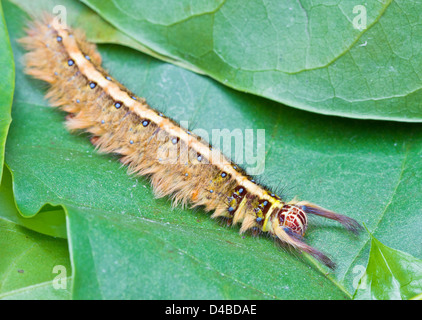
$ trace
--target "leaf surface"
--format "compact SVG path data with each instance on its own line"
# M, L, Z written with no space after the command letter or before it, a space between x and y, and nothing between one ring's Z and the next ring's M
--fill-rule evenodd
M112 156L97 154L85 135L70 135L63 126L64 115L50 108L43 98L44 89L40 83L23 75L20 64L17 68L20 80L13 108L14 124L8 137L6 161L12 172L16 202L23 215L32 216L46 204L63 206L68 216L68 235L74 269L74 298L151 298L214 299L223 298L340 299L351 298L355 291L353 270L356 265L366 265L369 252L369 235L361 234L359 238L349 234L333 222L311 219L306 238L310 244L329 254L339 264L335 273L327 275L313 260L276 247L270 238L238 235L238 228L226 228L201 211L173 209L167 199L155 199L147 179L129 176ZM147 98L151 105L177 120L192 123L212 140L212 129L240 130L245 140L247 129L252 129L255 138L246 140L241 149L223 148L225 153L250 170L262 169L258 178L271 187L286 186L287 200L295 195L363 221L380 240L417 258L422 256L417 230L422 228L421 186L422 158L420 125L369 121L365 122L317 115L281 106L274 102L232 90L210 79L157 60L130 49L112 45L101 45L100 50L106 68L134 92ZM6 1L8 24L12 39L21 38L24 13ZM265 129L265 150L246 161L251 140L256 151L258 129ZM12 41L16 61L21 61L22 50ZM404 225L409 232L397 232L396 225Z
M422 51L419 44L422 37L422 25L419 14L422 10L422 2L415 0L368 1L364 5L348 0L332 1L320 0L314 1L306 0L298 1L258 0L178 1L117 0L111 1L81 0L119 30L154 51L178 61L186 67L193 66L227 86L274 100L296 108L326 114L365 119L379 119L422 122L422 76Z
M66 279L71 276L71 269L67 244L65 240L52 238L26 229L0 217L0 299L70 299L70 283Z
M406 299L416 298L422 294L422 260L416 258L404 252L390 248L381 243L374 237L371 238L371 249L366 273L359 285L355 298L360 299L394 300L401 299Z

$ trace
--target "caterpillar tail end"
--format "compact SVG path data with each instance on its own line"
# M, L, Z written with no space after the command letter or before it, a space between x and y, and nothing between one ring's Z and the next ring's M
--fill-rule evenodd
M363 229L362 225L357 222L356 220L344 215L338 214L306 201L302 201L294 204L301 209L307 214L311 214L327 218L338 222L344 226L347 230L355 234L359 234Z
M357 235L363 228L357 221L351 218L325 209L309 202L292 200L291 202L287 203L279 210L273 216L271 220L271 226L272 232L279 240L288 244L300 251L308 253L334 271L336 264L325 254L305 243L303 239L307 226L307 214L313 214L334 220L340 223L349 231Z

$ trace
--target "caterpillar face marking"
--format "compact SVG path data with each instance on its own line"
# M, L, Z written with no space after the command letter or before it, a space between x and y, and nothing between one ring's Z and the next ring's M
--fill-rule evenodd
M26 55L26 73L49 83L50 87L46 95L52 105L67 112L66 125L69 130L83 130L91 134L91 143L101 152L119 154L121 163L127 165L129 172L148 176L157 197L171 196L174 205L197 207L201 206L207 211L213 211L212 217L226 218L229 224L241 223L240 232L250 230L254 233L266 232L278 240L288 244L300 251L307 252L331 268L335 265L327 256L306 244L302 239L307 227L307 214L317 215L338 221L352 232L357 232L361 227L355 220L335 213L305 201L299 202L295 200L287 202L248 176L245 171L199 137L150 107L143 98L138 98L122 85L110 77L101 67L101 58L94 45L87 42L79 30L70 31L51 18L46 21L34 22L26 37L20 40L28 51Z
M295 206L290 205L286 205L278 211L276 215L279 221L279 223L282 227L286 227L298 235L303 236L305 233L307 226L307 216L303 210Z

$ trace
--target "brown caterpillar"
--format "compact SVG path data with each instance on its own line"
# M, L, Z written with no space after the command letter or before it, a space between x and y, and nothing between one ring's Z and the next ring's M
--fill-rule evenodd
M214 211L212 217L225 217L230 224L241 223L240 233L250 230L266 232L275 238L313 256L332 269L336 266L326 255L306 244L302 239L307 227L307 214L314 214L338 221L350 231L357 233L361 226L353 219L330 211L305 201L285 201L256 182L235 164L200 138L149 106L143 98L136 97L122 85L110 77L101 66L101 58L94 44L88 43L81 31L74 31L47 17L44 21L34 22L27 31L27 37L19 40L29 52L26 56L26 73L49 83L50 87L46 96L54 107L58 107L67 112L66 125L69 130L84 130L92 135L91 141L101 152L119 154L121 162L128 166L130 172L149 177L156 195L162 197L171 194L174 206L178 204L204 207L206 211Z

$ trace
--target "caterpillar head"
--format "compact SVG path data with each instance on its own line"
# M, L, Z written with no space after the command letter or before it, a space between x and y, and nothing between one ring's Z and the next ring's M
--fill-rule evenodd
M305 233L307 226L307 216L305 212L300 208L296 206L287 204L280 209L276 215L279 223L279 227L288 229L292 232L302 237Z

